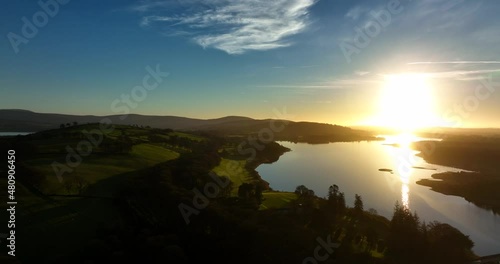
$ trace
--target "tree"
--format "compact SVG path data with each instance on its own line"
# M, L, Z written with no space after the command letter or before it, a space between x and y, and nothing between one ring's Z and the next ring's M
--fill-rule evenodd
M390 231L387 245L389 250L388 253L389 257L395 260L401 261L420 260L425 255L423 251L423 236L420 230L420 224L418 216L416 213L412 214L407 207L401 205L397 202L394 209L394 213L390 223Z
M329 187L328 196L328 205L334 217L344 212L345 208L346 208L345 201L344 193L339 191L339 187L338 186L334 184Z
M339 189L339 187L338 186L334 184L329 187L328 198L329 201L336 201L338 197Z
M471 261L473 256L472 250L471 250L474 244L469 237L461 233L460 231L446 223L434 222L428 225L428 237L430 253L430 257L437 263L467 263Z
M65 128L65 124L60 124L60 128L63 129L61 128Z
M310 197L315 195L314 191L309 189L305 186L304 185L300 185L296 187L295 194L296 194L300 197Z
M262 195L263 187L259 184L258 183L255 187L255 198L256 200L258 205L262 204L263 198L263 193Z
M359 215L363 212L363 203L361 195L355 194L355 198L354 207L355 212Z
M78 124L78 122L74 121L73 122L73 126L77 126Z
M297 201L296 199L296 204L306 209L312 209L314 208L316 203L315 204L316 197L314 191L310 189L303 185L300 185L296 187L295 193L298 197Z
M238 191L238 197L239 197L245 200L249 200L251 198L255 196L254 185L252 184L247 183L243 183L243 184L239 186Z
M340 192L338 198L337 204L337 208L338 208L340 212L343 212L346 208L345 196L343 192Z

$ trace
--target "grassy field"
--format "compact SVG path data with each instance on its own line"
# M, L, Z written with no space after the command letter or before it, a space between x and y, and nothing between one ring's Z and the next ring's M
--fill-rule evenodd
M259 209L262 210L270 209L283 208L289 206L292 201L297 199L297 195L295 193L289 192L263 192L264 199Z
M114 140L122 135L123 131L131 138L139 138L127 153L106 153L97 148L89 155L83 157L80 164L72 168L72 172L63 175L63 182L59 182L52 166L54 160L67 167L66 158L66 145L76 149L76 145L83 139L66 138L69 133L77 134L84 130L94 129L95 125L85 125L71 128L46 132L47 138L38 138L30 141L36 148L35 154L22 162L36 173L44 176L44 180L38 188L43 194L38 193L18 182L16 194L21 205L17 212L20 226L19 235L30 239L25 241L19 241L19 248L28 251L50 251L57 247L57 252L52 253L49 259L35 259L39 262L52 262L59 256L83 247L85 243L95 235L95 230L101 227L106 227L108 223L117 223L121 220L111 198L120 184L132 176L136 176L151 167L163 162L178 158L180 154L157 143L147 143L147 136L150 130L134 128L128 129L120 126L111 133L106 135L109 139ZM76 194L65 187L65 183L78 175L82 177L89 185L82 197L45 196L53 194L61 195Z
M137 145L134 145L130 154L136 158L144 160L147 166L151 166L159 163L178 158L179 154L175 152L165 148L159 146L148 144L141 144Z
M232 196L237 196L239 186L244 183L253 183L257 180L251 176L251 174L245 166L246 164L246 160L241 160L227 159L223 158L218 166L213 169L213 172L217 173L220 176L225 176L229 178L233 183ZM263 192L264 199L259 209L261 210L270 209L282 208L288 206L292 200L298 199L297 198L296 194L291 192L276 192L271 191L267 192Z
M254 181L247 169L245 168L246 160L239 160L225 159L223 158L218 166L213 169L213 171L220 176L225 176L229 178L233 183L233 188L232 195L237 196L239 186L244 183L250 183ZM236 166L232 167L234 163Z
M82 139L77 136L83 130L95 129L93 125L84 125L79 127L50 131L43 137L34 138L31 142L36 148L36 152L23 162L34 172L44 176L45 180L37 187L40 192L18 183L19 202L24 205L19 211L19 223L22 228L21 235L29 240L19 242L19 247L31 251L50 251L56 244L61 255L83 247L95 234L95 230L106 225L117 224L122 221L112 199L120 185L132 178L140 175L149 168L163 162L175 159L191 149L181 145L173 145L168 140L173 136L199 142L206 140L202 137L180 132L159 132L155 135L166 140L149 142L149 136L152 132L147 129L119 127L107 135L108 142L121 142L125 134L133 143L130 149L113 153L103 148L94 148L91 154L83 157L79 165L71 167L72 171L63 175L63 182L59 181L52 165L54 160L63 166L68 166L66 159L68 154L66 149L67 145L74 149ZM219 175L229 177L233 184L232 196L237 196L238 188L242 183L254 183L258 180L253 176L252 171L246 168L247 161L230 158L223 158L218 166L212 170ZM295 193L265 192L261 209L282 208L288 206L296 197ZM89 186L81 193L66 187L64 183L78 177L84 178ZM40 259L41 262L50 262L56 260L58 254L54 254L46 259ZM82 196L63 196L69 194Z
M195 141L200 142L204 140L204 138L200 136L186 133L180 132L172 132L168 134L170 135L168 136L176 136L182 138L186 138Z
M65 175L65 177L79 176L83 177L90 185L104 179L117 175L153 166L159 163L177 158L179 154L171 150L162 147L149 144L133 145L131 152L127 154L92 154L83 158L81 164L75 167L72 172ZM54 160L65 165L65 155L44 155L44 157L26 161L26 164L37 172L46 176L46 180L42 187L43 193L50 193L65 194L64 186L58 180L51 164Z

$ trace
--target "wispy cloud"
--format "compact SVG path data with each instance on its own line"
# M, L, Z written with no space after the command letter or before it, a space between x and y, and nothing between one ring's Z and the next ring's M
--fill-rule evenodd
M178 28L183 31L193 32L192 40L205 48L215 48L231 54L241 54L251 50L261 51L290 46L292 44L288 38L301 32L307 28L308 22L309 8L318 0L216 0L194 1L190 0L199 4L196 8L187 8L185 13L180 15L158 14L151 14L151 6L161 6L165 1L143 2L134 9L148 14L142 17L141 26L150 26L154 23L167 28Z
M349 10L345 15L346 18L349 18L353 20L357 20L365 13L369 10L369 9L363 6L357 5Z
M484 61L486 60L451 60L449 61L426 61L412 62L408 63L414 70L431 78L438 79L447 79L461 81L466 81L482 79L485 75L500 72L500 68L499 67L500 61L496 60Z
M285 85L259 85L254 87L261 88L277 88L296 89L342 89L347 87L343 87L332 85L289 85L283 84Z
M377 85L383 82L383 78L375 76L370 78L365 78L358 76L354 78L350 77L342 79L338 79L326 82L320 82L305 84L288 84L266 85L259 85L254 87L261 88L271 88L294 89L321 90L325 89L329 90L344 89L361 88L372 87Z
M470 80L477 79L486 74L497 73L495 72L500 72L500 69L487 69L483 70L463 70L449 71L433 72L425 73L428 77L435 78L455 79L456 80Z
M500 64L500 61L428 61L424 62L411 62L407 64L409 65L424 65L443 64Z
M355 74L359 76L363 76L368 74L371 72L365 71L355 71Z

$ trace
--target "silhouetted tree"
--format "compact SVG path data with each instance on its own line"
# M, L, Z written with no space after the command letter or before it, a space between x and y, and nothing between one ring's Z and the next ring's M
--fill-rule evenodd
M253 184L245 183L244 183L238 187L238 197L239 197L245 200L248 200L254 197L255 193Z
M354 207L355 212L359 215L362 214L363 210L363 203L361 195L355 194L355 198Z
M338 186L334 184L329 187L328 196L328 205L330 210L333 214L334 217L343 213L344 212L346 207L344 193L339 191L339 187Z
M262 195L263 187L259 184L258 183L255 187L255 198L257 202L258 206L259 205L262 203L263 199L263 193Z
M305 186L304 185L300 185L296 187L295 194L296 194L300 197L310 197L315 195L314 191L309 189Z
M345 196L343 192L340 192L339 194L338 201L338 205L340 209L344 210L346 207Z
M434 222L428 225L428 237L430 253L429 256L435 263L469 263L473 257L472 248L474 244L469 237L463 234L458 230L448 224L436 222Z
M298 197L296 203L306 209L311 209L315 207L315 199L316 197L314 191L310 189L303 185L300 185L296 187L295 193Z
M388 245L389 249L388 254L390 258L400 261L410 261L412 260L417 261L423 256L422 241L423 237L420 232L420 223L417 214L412 214L407 207L401 205L397 202L394 209L394 213L390 223L390 231L388 239Z
M335 185L330 186L329 189L328 196L328 200L334 201L338 198L339 188L338 186L334 184Z

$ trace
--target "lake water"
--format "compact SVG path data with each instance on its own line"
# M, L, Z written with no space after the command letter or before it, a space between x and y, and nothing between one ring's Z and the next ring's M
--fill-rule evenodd
M294 191L295 187L302 184L315 191L317 196L326 197L329 185L338 184L340 191L345 192L347 205L353 207L355 193L362 195L365 210L372 208L376 209L378 213L390 219L396 200L409 207L411 211L417 211L420 219L429 222L434 220L447 223L457 228L472 239L475 244L474 250L476 254L487 255L500 253L500 216L496 215L491 212L480 208L460 197L444 195L433 191L428 187L417 185L416 181L423 178L430 178L433 173L448 171L458 171L458 169L428 164L422 158L415 156L416 152L404 147L399 148L383 144L392 142L375 142L335 143L314 145L302 143L278 142L293 151L285 153L276 163L260 165L257 170L264 180L268 181L273 189L283 191ZM393 169L393 174L378 170L382 168ZM416 168L412 167L422 167L435 169L433 170Z

